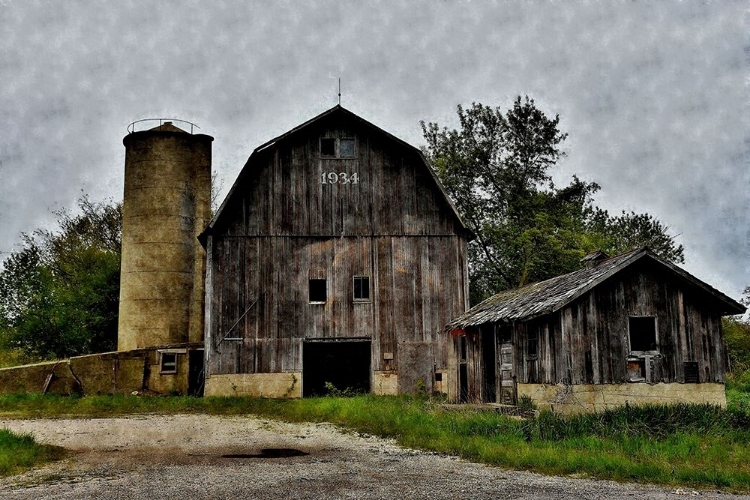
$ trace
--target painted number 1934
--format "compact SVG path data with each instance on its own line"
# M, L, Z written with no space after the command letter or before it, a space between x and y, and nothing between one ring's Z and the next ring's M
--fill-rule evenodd
M333 172L323 172L321 175L321 184L358 184L359 180L358 173L356 172L350 174L343 172L339 173Z

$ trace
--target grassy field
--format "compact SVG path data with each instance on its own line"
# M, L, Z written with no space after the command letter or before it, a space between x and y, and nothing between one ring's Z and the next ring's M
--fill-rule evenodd
M566 418L547 413L525 420L515 419L492 412L444 407L441 401L427 398L360 396L349 398L326 397L297 400L279 400L236 398L132 397L125 396L70 398L50 396L0 396L0 415L7 417L51 417L74 416L102 417L139 413L200 413L234 415L249 414L290 421L331 422L358 432L395 438L401 445L456 455L472 460L500 466L554 474L720 489L750 491L750 398L747 393L730 391L729 409L695 405L643 407L627 407L614 411ZM6 445L0 441L0 456L14 455L6 452ZM33 441L25 440L26 445L33 447Z

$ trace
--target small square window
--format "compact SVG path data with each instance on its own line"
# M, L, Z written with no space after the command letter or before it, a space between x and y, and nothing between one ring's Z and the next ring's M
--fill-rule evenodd
M353 300L357 301L370 301L370 281L369 276L355 276L353 280L354 288Z
M321 138L320 144L321 156L336 156L335 145L335 138Z
M630 352L652 352L657 350L656 327L656 317L629 317L629 328Z
M348 138L341 138L339 144L340 152L339 157L355 157L355 140Z
M177 354L173 353L161 353L161 358L160 373L176 373L177 369Z
M315 303L326 302L327 298L326 279L309 279L309 301Z

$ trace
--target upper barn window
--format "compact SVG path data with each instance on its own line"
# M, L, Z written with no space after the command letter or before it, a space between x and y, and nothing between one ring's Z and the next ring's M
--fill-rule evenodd
M332 138L321 138L320 146L321 156L336 156L336 139Z
M351 138L343 138L339 139L331 138L320 138L320 152L321 156L343 158L353 158L356 154L356 148L355 139Z
M343 158L351 157L355 157L355 140L351 138L342 138L339 142L339 156Z
M656 321L656 317L629 317L629 330L630 352L653 352L657 351Z

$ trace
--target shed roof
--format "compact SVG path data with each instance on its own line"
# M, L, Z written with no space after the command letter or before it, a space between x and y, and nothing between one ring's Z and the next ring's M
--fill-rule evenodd
M638 261L648 258L683 280L688 282L714 297L721 306L721 314L741 314L746 310L742 305L675 265L659 257L647 248L643 247L601 261L596 265L519 288L503 291L487 299L452 321L447 325L447 329L457 329L489 323L526 320L556 312L609 278Z
M420 150L344 108L339 104L303 123L257 147L252 153L220 207L204 231L198 238L205 244L205 236L211 233L216 224L221 218L228 201L232 198L246 172L251 169L253 162L258 155L277 144L283 140L324 119L338 114L346 117L386 137L415 154L421 161L429 174L451 213L454 215L460 226L470 240L475 237L474 233L467 227L426 158Z

